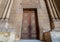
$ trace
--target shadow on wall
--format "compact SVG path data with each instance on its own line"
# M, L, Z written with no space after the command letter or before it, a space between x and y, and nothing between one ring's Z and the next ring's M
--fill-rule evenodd
M60 13L60 0L55 0L55 2Z

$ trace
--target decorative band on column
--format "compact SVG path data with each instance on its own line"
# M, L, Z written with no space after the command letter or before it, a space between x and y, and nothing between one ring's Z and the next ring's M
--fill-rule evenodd
M6 19L6 16L10 5L11 1L12 0L8 0L8 2L5 8L4 13L2 17L4 19Z
M58 17L59 20L60 18L60 14L56 4L54 0L52 0L52 2L53 4Z
M58 20L58 17L54 6L52 0L49 0L53 13L53 14L56 20L57 18Z

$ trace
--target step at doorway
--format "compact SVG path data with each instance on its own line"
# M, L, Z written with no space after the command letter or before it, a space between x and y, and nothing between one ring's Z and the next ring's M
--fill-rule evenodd
M41 42L43 41L37 40L22 40L19 42Z
M14 42L42 42L44 41L36 40L22 40L24 39L17 41Z

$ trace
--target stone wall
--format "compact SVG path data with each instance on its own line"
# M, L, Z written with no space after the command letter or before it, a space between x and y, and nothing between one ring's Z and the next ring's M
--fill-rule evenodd
M9 25L8 28L15 28L16 29L16 33L17 37L15 38L20 38L21 34L22 25L23 13L23 8L31 8L29 9L33 8L31 9L36 8L37 10L38 20L40 32L40 38L42 41L43 35L43 33L49 31L50 29L49 17L48 14L46 6L44 0L13 0L13 4L11 10L8 22Z
M44 0L25 0L27 1L23 0L14 0L13 4L10 15L9 22L9 27L11 28L12 27L17 29L17 32L21 33L21 31L20 31L22 27L22 19L23 15L22 17L23 13L23 8L37 8L38 19L40 31L40 38L42 39L43 32L46 32L50 30L49 18L48 15L46 7Z

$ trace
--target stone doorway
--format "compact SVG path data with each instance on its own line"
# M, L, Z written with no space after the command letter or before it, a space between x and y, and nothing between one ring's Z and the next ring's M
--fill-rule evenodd
M23 9L23 17L22 28L21 39L39 39L39 29L38 20L37 16L38 18L37 13L37 9Z

